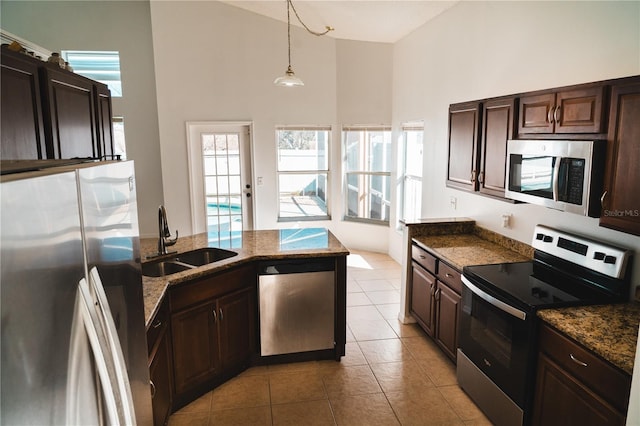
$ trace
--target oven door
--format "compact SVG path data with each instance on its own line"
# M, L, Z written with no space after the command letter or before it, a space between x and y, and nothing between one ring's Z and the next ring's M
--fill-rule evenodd
M531 390L527 389L527 382L533 371L533 349L535 345L534 320L529 313L524 312L498 299L479 288L463 276L463 285L459 333L459 347L469 360L521 408L525 410Z

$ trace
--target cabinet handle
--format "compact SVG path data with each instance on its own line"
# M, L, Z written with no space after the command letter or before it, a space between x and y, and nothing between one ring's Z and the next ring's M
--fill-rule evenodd
M155 385L152 380L150 380L151 394L152 399L154 398L156 393L156 389Z
M445 275L447 278L451 278L455 277L453 275L449 273L445 273Z
M419 258L423 260L426 259L426 256L422 255L419 255Z
M435 292L435 287L434 283L431 283L430 288L430 294L433 296Z
M560 106L558 106L555 108L554 115L554 119L556 123L559 123L560 121Z
M224 317L222 308L219 309L220 321L224 321L223 320Z
M551 106L548 111L547 115L547 119L548 123L553 123L553 114L554 110L553 106Z
M213 314L213 320L215 324L217 321L217 315L216 308L214 307L212 312Z
M606 196L608 191L606 190L605 190L600 199L601 203L601 207L604 208L605 200Z
M478 182L481 184L485 183L484 182L484 171L481 171L478 177Z
M476 180L476 171L474 168L471 173L471 178L470 180L473 184Z
M440 298L441 289L437 289L435 293L435 300L439 300Z
M162 324L163 323L159 320L158 320L151 326L155 329L159 328Z
M570 357L573 362L583 367L587 367L588 365L585 363L576 358L573 354L570 353Z

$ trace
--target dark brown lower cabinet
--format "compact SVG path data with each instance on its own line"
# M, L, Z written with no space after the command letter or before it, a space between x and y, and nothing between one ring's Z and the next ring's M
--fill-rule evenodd
M540 331L540 350L538 360L533 417L533 425L595 425L624 425L630 390L631 377L551 327L543 325Z
M455 361L456 357L457 347L458 313L461 296L442 282L437 281L437 290L435 295L437 308L436 313L437 318L436 322L437 326L436 341L446 355Z
M460 273L416 244L412 244L411 252L412 260L410 289L411 293L410 312L424 331L433 338L447 356L455 363L457 350L457 336L461 287Z
M149 357L150 382L152 401L153 420L155 426L165 425L168 421L172 406L173 385L172 381L173 375L173 366L172 359L168 301L165 300L152 320L147 331L147 338Z
M171 289L170 295L171 307L171 322L174 375L174 391L173 408L177 409L249 366L255 346L256 333L256 277L255 266L246 266L205 278L192 281Z
M153 417L154 425L166 425L171 412L172 398L172 385L171 380L172 374L171 351L171 341L169 337L168 326L163 332L157 346L157 350L153 356L149 367L151 384Z
M435 318L435 300L434 296L436 289L436 278L430 273L414 262L412 262L412 278L411 301L411 305L410 309L411 313L427 334L434 337L434 331L433 326Z

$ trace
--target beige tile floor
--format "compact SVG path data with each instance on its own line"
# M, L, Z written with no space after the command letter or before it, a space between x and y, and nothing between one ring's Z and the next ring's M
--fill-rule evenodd
M205 395L172 415L169 421L170 426L193 425L462 425L491 425L489 421L457 385L454 366L416 324L404 325L397 320L400 296L400 265L384 254L352 250L348 260L347 331L346 355L340 362L324 361L254 367Z

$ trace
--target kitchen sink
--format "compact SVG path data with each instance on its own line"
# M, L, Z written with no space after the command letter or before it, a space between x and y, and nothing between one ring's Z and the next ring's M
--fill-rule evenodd
M235 252L217 248L203 248L183 253L167 258L153 262L142 263L142 274L145 276L156 277L160 277L181 272L232 257L238 254Z
M195 266L178 262L171 260L158 261L160 262L144 263L142 265L142 274L146 276L159 277L176 273L184 271L195 268Z
M179 254L175 259L178 261L195 266L200 266L226 259L237 255L236 252L218 248L204 248Z

